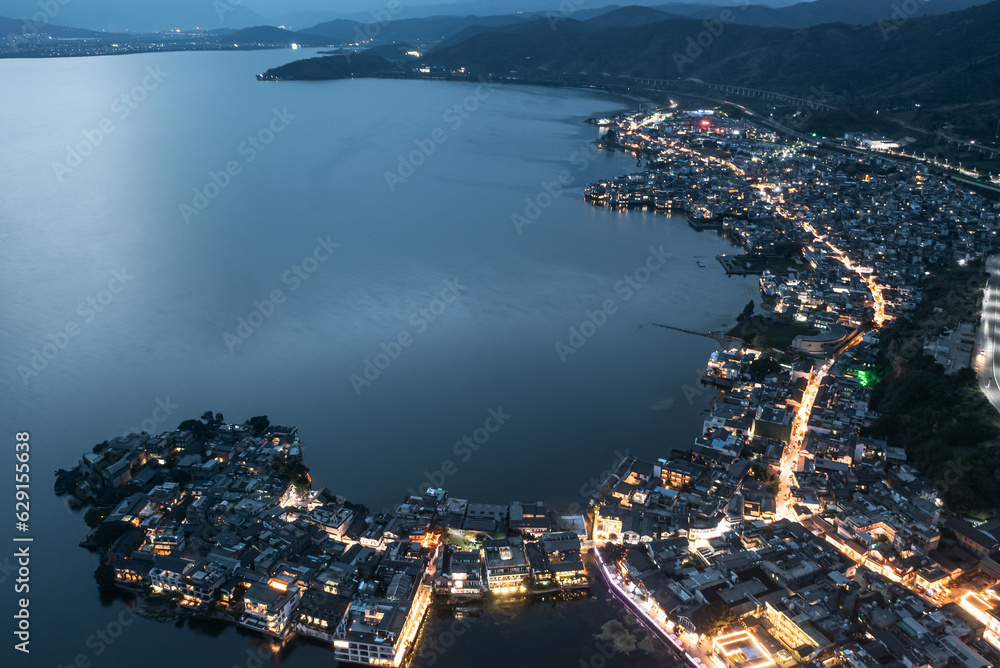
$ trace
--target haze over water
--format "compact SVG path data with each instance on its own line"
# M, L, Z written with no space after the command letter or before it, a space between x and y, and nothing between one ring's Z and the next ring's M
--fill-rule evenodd
M77 546L86 526L51 493L52 470L72 467L92 445L145 423L160 432L211 409L234 421L265 413L273 422L298 426L313 483L377 510L397 502L408 487L443 478L453 496L486 502L545 501L557 509L586 503L586 490L621 451L653 459L697 436L710 393L687 397L716 342L655 327L655 322L706 332L730 323L756 289L754 280L728 279L713 258L731 247L712 232L694 233L681 218L595 209L582 201L583 184L635 170L634 158L590 149L599 129L582 121L633 106L631 102L589 92L523 87L498 87L467 117L447 110L474 98L478 84L371 81L259 84L253 76L304 52L182 53L79 59L0 60L0 119L0 367L3 437L32 432L35 644L37 665L68 665L82 651L97 665L212 663L226 666L245 662L250 637L228 627L217 637L140 620L99 655L87 638L120 614L121 603L102 608L91 574L98 560ZM477 642L445 655L436 665L489 665L500 658L482 644L492 624L507 638L533 643L524 617L549 612L553 632L577 637L589 658L594 630L610 618L628 618L600 597L514 615L491 613L478 620ZM565 169L572 184L519 233L510 219ZM561 360L555 348L610 298L617 308L578 351ZM359 393L351 380L403 333L412 341ZM630 296L616 286L661 247L673 256ZM434 151L392 191L385 178L420 141ZM492 408L511 417L474 452L454 445L483 426ZM288 665L328 665L333 655L309 645L285 656ZM65 343L27 383L17 367L31 368L34 351ZM179 206L195 202L194 190L216 195L187 223ZM451 281L459 296L441 310L434 303ZM91 143L90 154L67 162L67 147ZM640 665L642 658L618 656L607 665ZM12 485L4 475L0 493L11 499ZM269 316L251 316L257 302ZM276 290L284 300L268 308Z

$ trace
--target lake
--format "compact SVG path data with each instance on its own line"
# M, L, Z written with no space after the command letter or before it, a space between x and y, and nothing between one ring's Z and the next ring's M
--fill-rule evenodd
M275 423L298 426L313 482L375 509L391 507L410 487L440 482L455 496L481 502L545 501L554 509L582 508L593 485L622 453L655 459L696 437L712 395L696 383L715 341L656 327L653 322L704 332L730 324L757 290L754 279L728 278L713 257L731 246L714 233L693 231L682 218L591 207L581 196L585 183L636 170L635 157L595 149L599 129L586 119L635 107L635 102L592 91L438 82L364 80L261 83L253 75L309 52L259 51L0 61L0 119L0 357L3 434L32 433L32 664L69 665L79 653L95 665L174 666L181 662L247 665L254 638L230 628L176 628L133 618L117 638L94 636L124 614L121 602L101 602L91 576L98 559L77 546L87 527L52 491L52 470L72 467L94 444L136 428L159 433L209 409L237 422L264 413ZM609 619L631 624L630 616L597 589L590 599L484 611L438 665L490 665L505 658L482 644L495 635L510 656L573 647L572 666ZM304 644L273 658L292 666L332 661L324 648ZM606 665L639 665L638 655L618 653ZM649 637L637 650L653 661L663 658ZM13 498L12 475L0 482L3 498Z

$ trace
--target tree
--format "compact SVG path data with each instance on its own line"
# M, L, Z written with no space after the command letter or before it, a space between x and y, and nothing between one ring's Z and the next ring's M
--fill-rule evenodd
M63 469L59 469L55 471L56 481L54 485L54 490L57 495L75 491L79 482L83 479L83 476L77 467L68 471Z
M742 313L744 319L751 317L753 315L755 307L754 301L751 299L746 305L743 310Z
M619 545L609 542L598 548L606 564L614 564L621 560L624 557L626 549L623 545ZM618 538L614 533L609 537Z
M276 460L272 465L273 472L280 476L289 478L295 488L300 494L310 489L310 482L308 474L309 470L301 461L295 460Z
M271 424L266 415L264 416L254 416L245 422L250 426L254 436L260 436Z
M202 414L201 419L207 422L210 422L213 418L213 411L209 410Z
M171 481L178 483L182 487L186 486L191 480L191 475L188 471L174 469L176 470L171 471L170 476Z
M94 573L94 577L100 590L105 591L114 590L116 578L114 567L107 563L103 563L97 567Z
M782 366L769 356L763 355L753 361L749 366L749 371L752 379L756 382L761 382L767 374L779 372Z
M345 509L350 510L362 515L367 515L371 513L367 506L349 501L346 501L342 504Z
M188 430L194 432L195 436L201 438L207 438L212 436L213 432L209 426L197 419L190 419L181 423L178 427L179 430Z
M224 417L222 413L218 411L215 415L215 421L219 423L221 423L224 421Z
M802 255L802 247L799 245L793 242L785 240L777 243L774 246L774 250L779 256L790 259Z
M750 477L759 482L767 486L770 493L775 495L780 489L780 477L771 473L763 466L759 464L753 464L749 471Z
M717 601L705 607L700 611L699 618L696 623L699 632L709 636L713 636L737 620L737 616L732 611L723 601Z
M85 514L84 520L87 525L92 528L97 527L103 520L107 514L105 511L97 508L89 508Z
M127 531L134 527L131 523L119 521L113 522L104 522L97 530L94 537L96 544L103 547L109 546Z
M751 344L753 348L761 350L767 350L773 348L773 341L768 335L756 335Z

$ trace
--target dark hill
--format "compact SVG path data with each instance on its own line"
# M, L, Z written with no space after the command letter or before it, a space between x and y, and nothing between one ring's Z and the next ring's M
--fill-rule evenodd
M589 19L584 19L575 15L572 17L578 20L585 20L590 26L610 28L615 27L636 27L663 21L678 17L653 8L640 6L629 6L610 11ZM558 25L557 17L552 21L553 25ZM546 16L547 19L554 18L550 16Z
M633 28L600 26L600 17L582 22L565 19L554 32L546 20L530 21L507 29L474 35L459 43L449 43L427 54L427 64L468 68L477 75L517 73L525 79L578 79L590 82L611 81L627 76L672 79L696 77L707 82L742 85L802 96L821 88L850 97L941 104L980 102L1000 98L1000 40L996 40L995 27L1000 24L1000 1L946 15L861 27L835 23L799 30L726 24L718 36L711 35L701 20L672 19Z
M88 37L106 37L108 33L100 33L88 30L48 24L37 24L31 21L0 16L0 35L11 35L42 34L65 38Z
M886 20L945 14L984 4L988 0L918 0L912 5L907 5L900 0L815 0L811 2L802 2L783 8L775 8L758 5L739 6L731 9L737 23L767 27L805 28L835 22L857 25L866 25ZM694 18L705 19L717 17L721 9L694 5L665 5L658 9Z
M326 46L330 45L330 40L316 35L305 35L270 26L257 26L238 30L227 36L227 40L239 44L252 44L285 45L298 44L304 46Z
M373 22L366 24L354 21L337 20L324 23L299 31L303 34L320 35L329 39L336 43L353 43L371 40L374 44L382 44L394 42L407 42L413 44L435 44L464 30L475 28L490 29L523 22L523 17L517 15L483 16L439 16L410 19L397 19L383 23Z
M403 69L381 57L364 54L355 54L350 56L338 55L320 57L297 61L269 70L262 77L266 79L297 80L323 80L353 78L393 76L404 73Z

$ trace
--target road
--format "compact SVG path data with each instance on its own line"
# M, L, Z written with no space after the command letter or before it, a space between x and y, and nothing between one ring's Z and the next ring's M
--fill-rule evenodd
M984 294L982 313L982 322L977 341L978 349L974 358L974 368L979 376L981 389L995 408L1000 412L1000 388L997 381L997 371L1000 367L1000 339L1000 288L1000 255L989 256L986 262L986 270L990 276Z
M791 510L793 503L792 494L793 478L797 465L799 450L808 429L808 423L820 384L832 364L832 361L817 367L811 375L801 403L793 422L792 435L779 463L780 488L777 498L777 515L779 519L787 518L796 519Z
M624 590L618 577L605 563L596 547L593 551L594 558L602 577L607 585L610 593L624 603L633 612L640 623L660 637L669 651L673 652L677 661L676 665L684 666L684 668L702 668L707 665L708 653L696 648L690 648L701 653L702 657L694 657L686 649L679 647L664 627L656 620Z
M802 443L808 431L808 424L820 385L839 357L863 339L863 334L859 332L828 360L815 368L803 394L803 398L793 424L792 435L779 463L779 473L780 483L777 498L777 519L787 518L797 521L797 515L792 512L793 501L792 492L795 473Z

